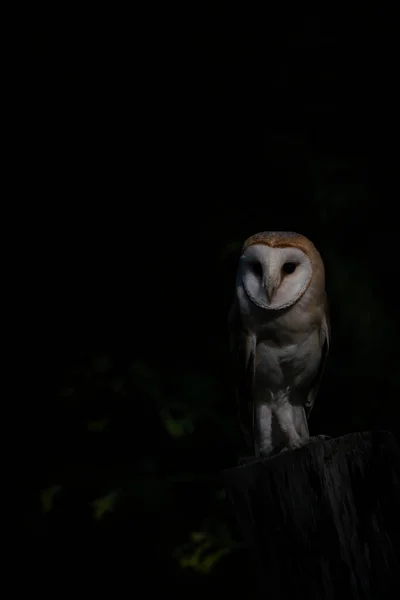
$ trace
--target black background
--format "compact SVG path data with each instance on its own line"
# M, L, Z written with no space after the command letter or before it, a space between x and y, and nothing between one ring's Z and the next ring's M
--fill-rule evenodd
M30 564L40 555L40 568L33 569L40 583L54 576L65 585L79 580L101 589L107 579L114 590L128 586L135 590L142 577L146 585L193 594L248 588L251 572L242 549L233 549L206 574L180 564L176 548L190 542L191 531L209 532L217 539L223 524L238 538L219 489L218 470L233 465L243 449L230 384L227 344L227 314L231 300L238 249L245 238L261 230L296 230L312 238L325 260L332 315L332 351L321 394L311 417L311 430L335 435L371 428L398 430L397 369L398 302L397 215L397 77L395 34L391 16L367 12L311 14L300 11L225 7L216 2L187 7L153 6L120 13L98 8L86 12L62 10L33 18L24 62L21 93L23 169L21 173L30 207L24 215L30 229L27 257L29 341L39 382L23 409L23 524ZM94 519L91 502L118 488L120 502L101 519ZM162 424L166 409L174 420L194 422L193 432L176 438ZM51 510L43 513L40 491L51 485L61 485ZM94 433L87 424L108 418L104 431ZM110 390L116 379L123 381L124 394Z

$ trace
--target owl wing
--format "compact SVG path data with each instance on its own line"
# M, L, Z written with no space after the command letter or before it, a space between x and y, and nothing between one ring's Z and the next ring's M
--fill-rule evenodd
M321 326L321 337L322 353L318 370L310 388L305 405L307 413L307 419L314 405L325 367L330 347L330 340L331 336L330 321L328 301L325 295L324 308L324 315Z
M254 334L245 330L242 323L239 307L236 298L229 313L230 346L231 352L233 377L235 382L238 410L239 421L248 443L251 444L253 437L253 406L252 395L254 376L256 338Z

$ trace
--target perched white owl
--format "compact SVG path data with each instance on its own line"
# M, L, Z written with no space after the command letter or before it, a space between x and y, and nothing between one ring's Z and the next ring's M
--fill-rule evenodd
M310 441L307 420L314 403L329 348L330 334L325 287L325 273L323 261L315 246L304 236L291 232L263 232L251 236L244 244L237 271L235 299L229 316L232 350L234 354L240 420L248 439L253 441L256 456L268 456L285 449L294 449Z

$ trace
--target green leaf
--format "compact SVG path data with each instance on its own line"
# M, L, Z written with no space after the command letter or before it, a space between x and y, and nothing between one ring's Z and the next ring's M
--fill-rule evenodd
M102 519L106 512L113 512L115 507L115 503L119 494L119 490L114 490L105 496L95 500L90 504L94 509L94 519L98 520Z
M233 546L221 546L220 541L206 532L191 532L192 544L186 544L178 549L179 563L182 568L191 568L196 571L203 574L208 574L222 557L230 553Z
M198 542L203 541L206 537L206 533L202 532L192 532L191 537L191 538L194 542Z
M46 489L41 492L41 498L42 512L47 513L52 510L54 501L54 496L63 488L59 485L53 485Z
M193 432L194 428L193 422L193 418L189 415L183 417L178 419L173 418L171 414L169 409L163 409L160 413L161 418L164 426L168 433L173 437L179 438L189 434Z
M210 554L199 563L198 568L202 573L209 573L212 569L223 556L228 555L231 549L225 548L221 548L212 554Z
M212 547L212 542L206 541L197 546L192 554L188 555L185 555L181 557L179 562L181 567L185 568L190 567L196 570L201 570L200 564L201 558L201 554L206 550Z

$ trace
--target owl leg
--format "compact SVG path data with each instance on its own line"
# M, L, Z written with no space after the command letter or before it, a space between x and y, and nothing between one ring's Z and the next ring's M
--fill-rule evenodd
M272 435L272 413L270 405L266 403L254 403L254 425L253 429L254 433L255 451L255 455L257 458L261 456L267 456L271 454L273 450Z
M279 404L274 411L284 440L285 449L293 449L298 448L308 443L309 435L308 426L304 409L302 406L292 405L287 398Z

